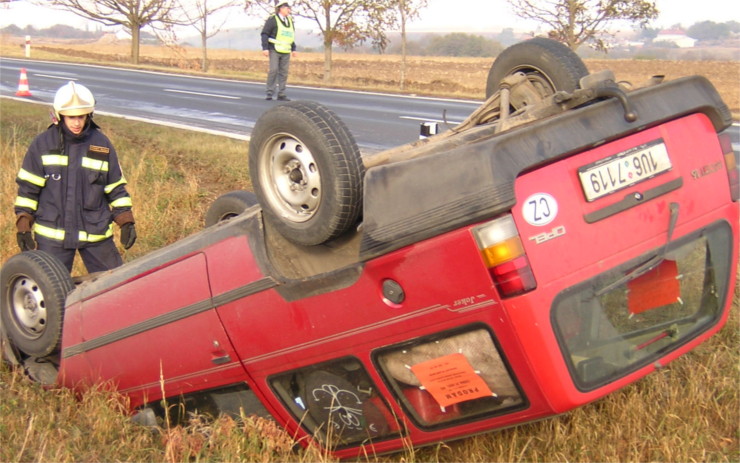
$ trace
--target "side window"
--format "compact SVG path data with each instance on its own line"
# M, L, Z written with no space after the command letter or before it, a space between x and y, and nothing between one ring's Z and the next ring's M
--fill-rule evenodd
M405 409L420 427L437 427L451 422L512 412L526 406L525 400L497 348L489 331L481 327L473 327L464 331L446 332L408 342L382 350L374 357L384 377Z
M274 376L269 381L272 388L298 421L324 445L333 448L377 440L385 437L398 435L399 429L396 418L377 393L377 389L359 360L349 357L307 367Z

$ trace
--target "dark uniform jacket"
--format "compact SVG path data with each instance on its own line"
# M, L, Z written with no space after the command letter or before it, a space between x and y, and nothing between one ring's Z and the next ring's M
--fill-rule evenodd
M125 187L126 181L122 174L116 152L109 139L98 130L98 126L90 120L81 134L76 136L61 124L52 126L35 138L27 151L17 178L18 194L15 204L15 214L27 213L36 219L33 228L36 236L54 240L67 249L80 248L112 237L112 220L118 215L131 210L132 201ZM64 144L60 143L60 135L64 130Z

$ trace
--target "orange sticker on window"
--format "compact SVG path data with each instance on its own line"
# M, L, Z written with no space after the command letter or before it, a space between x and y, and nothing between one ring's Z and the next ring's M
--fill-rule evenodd
M631 314L639 314L643 312L677 302L680 296L680 285L678 277L678 270L676 262L672 260L664 260L661 264L649 272L633 280L628 283L628 309Z
M474 370L464 355L459 352L423 362L412 366L411 370L419 380L424 388L428 391L441 407L445 407L466 401L494 395L486 383Z

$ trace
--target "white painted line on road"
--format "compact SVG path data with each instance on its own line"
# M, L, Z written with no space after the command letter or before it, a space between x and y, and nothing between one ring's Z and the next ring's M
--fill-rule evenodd
M156 120L142 117L125 115L101 111L97 111L94 113L106 116L118 117L120 118L157 125L193 131L226 137L241 140L248 141L252 138L248 135L238 134L224 131L208 129L200 127L177 123Z
M39 60L36 62L58 65L66 65L78 67L89 67L109 70L114 69L123 71L166 76L174 76L184 78L226 82L239 83L247 85L264 87L264 81L255 81L201 76L158 71L124 68L107 65L102 65L86 64ZM390 97L396 97L404 99L412 99L444 102L481 104L482 100L475 100L421 96L413 94L403 94L376 92L318 87L313 87L305 85L291 85L290 88L299 88L313 90L319 90L328 92ZM3 60L10 61L27 61L20 58L9 58L3 57Z
M463 121L455 121L435 119L425 118L410 116L399 116L400 119L413 120L415 120L425 122L433 122L451 124L459 124Z
M242 98L233 96L216 94L199 92L190 91L173 89L166 89L165 87L164 91L167 92L179 93L196 95L213 97L227 99L235 99L237 100Z
M78 79L79 78L60 76L51 75L35 73L32 75L36 76L49 78L54 79L72 81L77 81Z

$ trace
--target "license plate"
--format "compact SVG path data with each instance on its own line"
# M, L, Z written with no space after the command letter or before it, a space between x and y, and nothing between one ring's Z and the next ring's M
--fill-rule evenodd
M597 199L623 189L670 170L672 166L665 144L661 139L628 150L584 166L578 169L579 178L587 201L591 202Z

